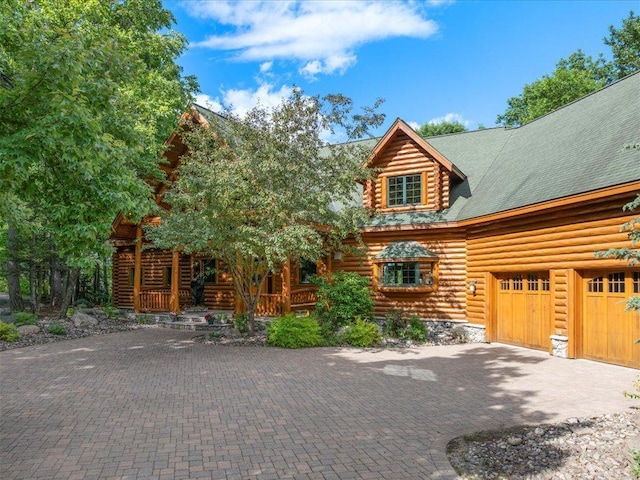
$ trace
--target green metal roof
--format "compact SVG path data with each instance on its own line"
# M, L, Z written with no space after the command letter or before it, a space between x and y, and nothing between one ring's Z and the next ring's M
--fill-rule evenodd
M421 244L416 241L397 241L391 243L378 254L375 258L378 259L393 260L410 259L425 258L436 259L439 257L436 254L425 248Z

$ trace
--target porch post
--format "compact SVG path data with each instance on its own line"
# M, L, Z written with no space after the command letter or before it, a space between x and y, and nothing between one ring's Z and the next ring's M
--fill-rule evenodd
M171 283L170 308L172 312L178 313L180 312L179 295L180 271L179 273L179 259L180 253L177 251L173 251L172 260Z
M135 314L140 312L140 298L141 276L141 261L142 239L142 228L140 224L136 227L136 235L134 259L134 270L133 293L133 305Z
M287 259L283 266L282 273L281 272L282 280L282 294L283 314L288 314L291 310L291 264L290 257L287 255Z

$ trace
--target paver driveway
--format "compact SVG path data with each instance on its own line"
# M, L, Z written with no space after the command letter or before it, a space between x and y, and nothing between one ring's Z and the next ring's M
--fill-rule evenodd
M472 345L378 352L338 349L281 350L272 348L211 346L192 342L193 333L154 328L0 352L2 458L0 476L4 479L204 478L221 479L385 479L456 478L444 455L447 440L461 433L525 422L555 421L569 417L619 411L632 405L619 393L630 386L638 371L593 362L560 360L543 353L497 345Z

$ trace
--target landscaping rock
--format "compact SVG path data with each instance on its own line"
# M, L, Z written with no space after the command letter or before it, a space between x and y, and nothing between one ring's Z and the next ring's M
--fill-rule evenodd
M22 336L29 335L37 334L40 333L41 329L36 325L23 325L17 328L17 329Z
M640 433L634 419L635 411L626 411L620 413L588 418L571 418L562 423L515 427L498 431L482 432L452 440L447 447L447 454L451 463L462 479L471 480L490 478L515 480L580 479L632 479L630 450L640 445L635 439Z
M76 312L71 316L71 320L76 327L87 327L96 326L99 324L99 320L92 316L86 313L82 312Z

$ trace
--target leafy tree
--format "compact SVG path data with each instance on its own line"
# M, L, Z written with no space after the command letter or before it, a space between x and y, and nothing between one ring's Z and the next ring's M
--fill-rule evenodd
M3 133L0 137L0 213L23 235L18 241L29 241L34 235L50 237L55 253L71 270L69 294L82 268L93 264L96 252L104 251L113 220L120 210L135 219L148 211L152 202L149 180L159 177L158 156L163 142L189 101L196 86L192 78L183 78L175 61L187 46L185 37L170 30L174 18L158 0L6 0L0 3L0 127ZM26 222L7 206L16 203L15 198L31 214Z
M613 26L609 27L609 37L603 39L605 44L611 48L613 59L613 71L615 78L620 79L631 73L640 70L640 17L634 15L632 10L627 18L623 20L622 28L617 29Z
M498 116L497 123L510 127L522 125L553 111L594 91L606 85L608 69L603 59L594 60L589 56L585 56L582 51L578 50L566 59L562 59L557 63L557 67L552 75L545 75L540 79L530 84L525 85L523 92L520 96L510 98L507 102L509 106L505 113Z
M156 246L191 253L203 253L224 261L247 311L249 330L252 334L256 308L267 273L279 273L288 258L294 261L302 259L313 261L334 248L340 248L341 240L351 233L358 235L358 226L367 213L362 206L353 204L355 180L370 178L370 170L364 167L371 149L356 141L331 146L321 139L323 134L341 129L350 141L367 135L370 127L378 126L384 118L375 111L380 102L360 114L352 114L352 101L340 95L308 98L296 90L272 110L258 105L241 118L229 111L206 127L191 126L183 135L190 154L182 157L177 180L164 198L171 208L162 213L159 226L147 228L147 234Z
M631 243L631 247L618 248L614 248L604 251L596 251L596 257L611 257L622 260L626 260L629 265L637 265L640 261L640 250L637 248L640 247L640 217L636 217L622 225L621 230L628 232L628 237ZM640 296L631 296L627 302L627 310L640 310ZM633 211L640 208L640 193L634 200L624 205L623 210L628 211ZM634 143L636 144L626 145L624 149L631 150L635 150L640 152L640 143Z
M422 125L416 130L419 135L426 138L427 137L467 131L466 127L457 121L451 122L444 121L440 123L433 123L429 122Z
M529 122L599 89L608 84L640 69L640 17L635 16L632 10L628 18L624 19L621 29L609 26L610 37L604 39L604 43L612 49L613 61L607 62L601 54L595 59L578 50L565 59L559 61L554 72L524 86L521 95L507 99L508 109L497 117L497 123L509 127L516 127Z

